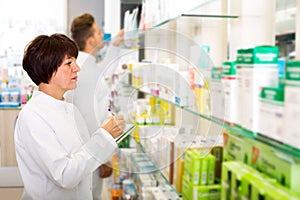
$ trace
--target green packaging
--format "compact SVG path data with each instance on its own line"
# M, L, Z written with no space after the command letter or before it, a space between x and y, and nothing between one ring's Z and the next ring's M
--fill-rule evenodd
M265 64L268 64L277 65L278 63L278 58L279 50L277 46L257 46L253 48L243 49L238 50L238 62L244 64L264 64L264 65L261 66L263 67L267 66Z
M198 185L200 182L200 178L201 162L201 158L196 152L192 150L189 150L185 152L184 167L184 175L187 179L190 182L195 185Z
M222 166L222 170L221 187L221 200L228 200L233 199L231 194L232 182L232 178L234 171L238 170L240 167L240 165L236 162L234 161L230 161L232 162L223 162Z
M215 168L216 160L215 156L214 156L210 154L208 156L208 177L207 184L210 185L214 184L215 176Z
M251 158L250 160L252 153L252 145L243 138L238 137L236 134L232 134L229 130L225 130L224 133L224 143L223 158L223 162L226 161L241 161L248 164L251 164Z
M252 166L261 172L267 175L272 178L276 179L278 183L291 189L291 190L299 193L300 181L300 164L295 160L291 157L286 154L281 153L276 151L271 147L259 142L255 142L253 147Z
M184 175L183 179L182 188L182 199L185 200L218 200L220 199L221 191L221 185L219 184L210 185L196 186L189 182L187 178Z

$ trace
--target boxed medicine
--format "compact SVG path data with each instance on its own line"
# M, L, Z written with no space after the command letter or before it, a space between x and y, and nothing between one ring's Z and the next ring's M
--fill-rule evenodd
M286 77L285 94L284 121L284 139L283 141L288 144L297 147L295 148L300 148L300 136L299 121L298 121L300 117L300 61L288 61L286 65Z
M259 114L259 95L262 87L278 87L278 47L274 46L258 46L253 48L245 49L238 51L242 59L238 63L237 69L237 73L239 85L239 92L241 104L239 104L238 112L240 112L242 116L241 123L240 125L244 128L253 132L258 132ZM242 73L240 75L238 71Z
M260 108L259 133L260 133L270 138L275 139L279 141L282 141L283 137L283 132L282 128L283 124L283 120L284 98L284 88L276 88L264 87L261 92L260 95Z
M225 109L224 112L225 110L224 120L229 123L237 123L237 106L238 98L237 100L238 90L238 84L236 72L236 63L235 61L229 62L223 62L222 65L222 79L224 94L225 106L224 104Z

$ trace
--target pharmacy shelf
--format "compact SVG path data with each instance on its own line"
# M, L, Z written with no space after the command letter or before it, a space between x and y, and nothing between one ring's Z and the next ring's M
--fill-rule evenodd
M152 25L152 27L147 27L150 28L155 28L162 27L162 26L171 22L173 22L183 17L210 18L238 18L238 16L233 14L230 14L226 12L218 12L214 11L212 14L212 12L208 12L205 8L209 6L213 6L213 5L218 3L222 1L219 0L206 0L200 4L193 7L182 13L180 13L175 16L168 19L162 21L156 24Z
M250 131L243 128L236 124L230 124L224 121L225 120L218 119L214 117L201 114L194 110L187 108L176 103L174 101L163 98L157 95L152 94L149 90L142 90L135 88L133 88L147 95L152 96L167 102L175 106L176 107L186 111L192 114L200 117L207 120L224 127L225 128L231 132L238 135L263 143L270 146L271 147L275 150L291 156L295 158L300 159L300 149L284 143L281 141L276 140L272 138L267 137L259 133Z
M165 185L171 186L170 187L178 196L179 199L181 196L181 194L179 194L174 186L175 185L173 185L169 182L169 178L159 169L155 163L151 158L151 157L148 156L148 157L152 163L156 168L156 170L151 170L150 173L159 173L164 180L165 181ZM135 140L135 141L137 145L137 150L146 154L147 156L148 154L148 153L145 149L143 145L139 142Z

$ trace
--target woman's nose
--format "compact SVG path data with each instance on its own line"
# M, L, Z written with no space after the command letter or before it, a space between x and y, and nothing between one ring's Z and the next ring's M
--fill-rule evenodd
M79 72L80 70L80 68L77 63L75 63L73 69L74 72Z

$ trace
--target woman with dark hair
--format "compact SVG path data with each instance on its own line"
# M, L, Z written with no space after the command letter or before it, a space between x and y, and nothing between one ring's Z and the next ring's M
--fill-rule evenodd
M74 41L62 34L54 34L50 36L42 35L37 37L29 43L25 50L23 60L23 67L33 81L39 88L21 111L17 120L15 131L15 141L17 161L24 185L23 199L92 199L92 172L104 163L108 162L117 149L117 145L114 140L122 131L125 126L125 122L122 116L111 116L92 134L90 134L84 120L76 107L72 104L65 102L63 96L65 92L76 87L77 77L77 73L80 69L76 63L78 52L77 46Z

